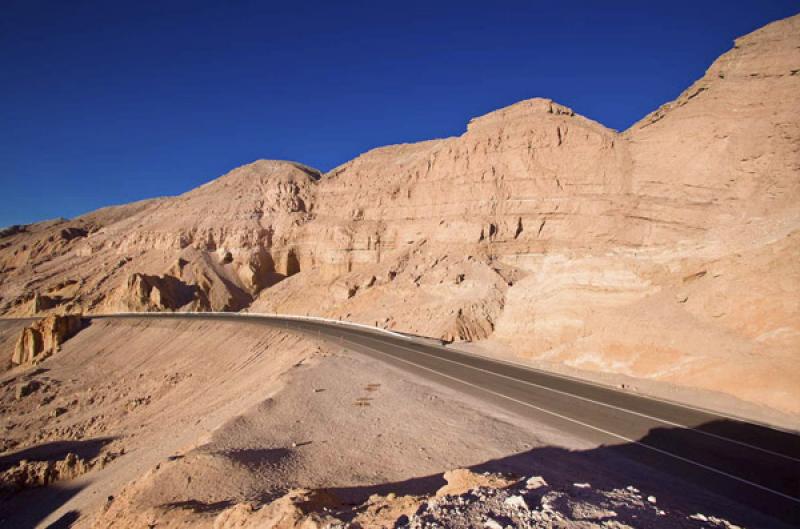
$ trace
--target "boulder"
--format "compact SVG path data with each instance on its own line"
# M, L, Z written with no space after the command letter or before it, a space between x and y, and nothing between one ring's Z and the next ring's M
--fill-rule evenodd
M12 363L18 365L35 363L58 351L63 343L77 333L82 327L82 319L80 315L50 315L23 329L17 341L12 358Z
M129 276L127 281L119 287L110 300L112 307L117 310L133 312L150 312L175 311L180 309L191 310L208 310L208 303L206 295L198 285L187 283L172 275L168 274L161 276L138 273L134 273Z
M443 476L448 483L436 492L436 497L459 495L474 489L483 488L491 488L500 489L508 487L518 482L520 480L514 477L491 473L476 473L464 468L447 471Z

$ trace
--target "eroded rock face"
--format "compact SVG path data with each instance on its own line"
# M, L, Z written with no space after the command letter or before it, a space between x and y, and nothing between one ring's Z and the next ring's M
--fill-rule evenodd
M48 486L57 481L72 479L89 471L94 465L73 453L68 453L63 459L54 461L50 460L40 461L34 461L22 460L16 465L0 473L0 494L6 495L27 488Z
M82 320L80 315L50 315L23 330L17 342L11 363L19 365L35 363L42 360L57 351L64 342L76 334L82 328Z
M16 364L31 363L37 355L41 354L44 350L42 333L34 328L28 327L23 330L17 342L12 358L12 364Z
M299 271L301 258L291 236L294 229L311 218L313 207L313 188L320 175L313 169L291 162L261 160L244 166L181 196L154 200L101 210L70 221L58 220L8 230L0 241L0 312L22 315L52 311L71 311L100 312L112 307L148 310L239 310L249 304L258 292ZM197 292L190 303L183 298L180 283ZM48 273L39 273L39 267L47 267ZM152 294L153 300L142 299Z
M796 266L800 223L800 16L773 23L741 39L681 96L620 134L547 99L528 100L474 119L460 137L375 149L333 170L317 185L317 219L301 229L300 236L317 250L315 271L274 286L253 303L252 310L304 313L303 302L323 313L451 340L488 340L488 347L514 351L523 356L584 370L607 371L720 391L798 413L796 352L800 347L800 267ZM375 277L373 285L343 297L337 285L357 285Z
M724 391L798 413L796 352L800 347L800 281L796 258L800 244L800 17L790 17L743 37L682 95L623 132L612 130L546 98L535 98L474 118L459 137L379 148L363 154L324 175L296 163L261 160L239 168L184 195L102 210L71 221L58 220L9 230L0 237L0 311L8 315L67 310L248 310L338 317L454 341L480 341L528 357L581 369L608 371ZM746 373L749 383L745 392L737 381Z
M170 275L156 276L134 273L129 278L125 285L116 291L109 308L124 312L151 312L183 310L208 310L208 301L204 294L197 286L189 285Z

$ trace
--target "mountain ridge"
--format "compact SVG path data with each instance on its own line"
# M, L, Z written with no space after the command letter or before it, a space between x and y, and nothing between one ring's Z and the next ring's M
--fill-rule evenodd
M155 310L245 310L310 314L349 319L450 340L480 343L489 352L510 351L524 359L580 370L606 372L737 395L741 399L798 414L800 367L794 353L800 345L800 272L795 264L800 228L800 15L774 22L741 38L683 93L620 133L546 98L527 99L470 120L460 136L374 148L324 173L295 161L256 160L183 194L102 209L67 221L31 225L0 237L0 313L5 314ZM749 380L743 391L737 381Z

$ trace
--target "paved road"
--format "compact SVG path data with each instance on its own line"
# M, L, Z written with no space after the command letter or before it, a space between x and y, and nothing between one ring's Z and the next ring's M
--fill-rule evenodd
M736 501L746 503L764 512L800 526L800 436L795 434L685 406L644 397L598 385L513 364L456 351L425 340L398 336L362 327L353 327L327 322L268 316L260 317L216 313L212 314L124 315L102 316L118 318L160 317L234 320L279 327L333 341L477 397L492 401L514 412L598 443L618 446L621 453L710 489Z

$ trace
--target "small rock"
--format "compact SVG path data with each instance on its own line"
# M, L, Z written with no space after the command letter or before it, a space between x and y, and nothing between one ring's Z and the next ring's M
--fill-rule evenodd
M149 405L152 397L148 396L137 398L131 400L126 404L126 408L128 411L132 411L140 407L140 406ZM87 400L87 404L90 405L94 403L94 398L90 396Z
M688 517L692 519L705 522L709 519L704 515L700 513L696 513Z
M586 489L584 488L589 488L592 486L588 483L574 483L573 486L577 488Z
M62 407L57 407L51 411L50 414L51 417L57 417L67 412L67 409Z
M495 520L491 518L488 518L484 523L484 527L487 529L503 529L503 526Z
M539 476L533 476L526 481L526 488L529 490L533 490L538 489L542 487L548 486L548 484L543 477Z
M651 495L647 497L647 501L653 504L655 504L657 500L656 497Z
M522 510L528 510L529 508L527 504L522 496L514 495L515 496L510 496L503 501L504 505L511 508Z

